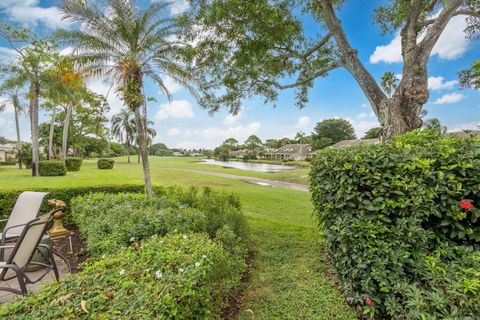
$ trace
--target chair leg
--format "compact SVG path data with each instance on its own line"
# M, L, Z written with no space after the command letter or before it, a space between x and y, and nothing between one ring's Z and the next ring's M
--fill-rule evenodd
M17 266L15 265L11 268L15 271L19 285L22 295L26 295L28 293L25 282L25 277L23 271Z
M56 262L53 253L53 249L49 252L52 268L53 269L56 280L58 281L60 277Z

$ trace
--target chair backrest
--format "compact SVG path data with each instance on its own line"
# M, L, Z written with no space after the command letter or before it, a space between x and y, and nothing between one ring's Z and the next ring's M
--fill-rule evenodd
M20 236L6 261L7 264L16 264L20 268L25 267L30 261L43 236L47 229L49 223L54 217L49 213L34 219L26 224ZM6 276L9 277L15 273L10 269L4 269L0 275L1 280Z
M9 218L5 226L7 228L17 225L23 225L32 220L36 217L39 211L44 198L49 192L38 192L26 191L21 193L17 200L15 205ZM20 226L8 230L6 237L19 236L22 232L24 226Z

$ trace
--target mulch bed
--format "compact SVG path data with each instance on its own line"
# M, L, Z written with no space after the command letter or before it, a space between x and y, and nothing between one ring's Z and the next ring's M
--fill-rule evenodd
M70 231L70 236L66 236L52 239L53 241L54 249L65 257L68 261L71 267L71 272L76 273L81 271L81 263L87 260L86 250L85 252L86 245L81 236L78 229L75 225L67 225L64 227ZM70 242L70 237L71 239L71 245Z
M240 289L236 292L230 295L227 299L227 307L222 310L221 319L237 319L239 313L242 306L242 302L245 289L250 279L250 275L253 268L253 263L255 256L253 252L249 251L245 260L246 260L247 267L245 271L242 276L242 284Z

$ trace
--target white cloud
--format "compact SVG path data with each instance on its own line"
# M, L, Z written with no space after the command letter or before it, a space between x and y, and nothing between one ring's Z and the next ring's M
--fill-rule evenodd
M367 131L375 127L379 127L380 125L377 118L373 112L368 113L362 112L356 116L356 119L350 118L346 118L352 125L356 134L357 138L362 138Z
M459 58L468 49L468 40L465 35L464 30L466 28L467 24L464 16L456 16L451 19L439 38L432 51L431 55L438 55L439 58L447 60L451 60ZM380 62L391 63L397 63L402 62L401 47L401 40L400 33L397 33L389 44L377 46L374 52L370 57L370 62L375 64ZM420 36L418 40L419 42L424 37Z
M176 15L185 11L189 8L189 4L187 0L175 0L170 7L170 12L172 15Z
M305 128L307 126L311 123L311 118L307 116L303 116L299 118L297 122L297 127L301 128Z
M377 46L374 52L370 57L370 62L375 64L380 62L393 63L397 63L402 61L401 48L401 38L399 33L397 33L394 38L389 44Z
M434 101L433 104L438 105L447 104L451 104L456 103L462 100L465 96L461 94L457 93L449 93L451 94L446 94Z
M480 128L480 121L472 121L474 122L465 123L457 125L450 131L455 131L472 130L479 130Z
M237 122L243 115L243 110L240 110L236 115L230 114L228 114L224 119L222 124L231 125Z
M87 87L94 92L102 95L106 97L108 101L110 109L105 115L110 118L115 114L119 112L123 107L124 109L124 104L122 100L118 96L115 91L115 87L110 84L106 83L101 79L95 80L87 82Z
M6 63L13 60L17 59L18 54L17 53L15 50L9 48L1 47L0 48L0 63Z
M5 97L0 96L0 107L5 106L5 108L3 111L4 114L12 114L14 113L14 109L13 105L9 99Z
M7 120L3 119L5 118L0 117L0 127L6 126L7 124Z
M69 24L62 20L62 15L58 7L54 6L50 7L39 7L39 0L28 0L24 1L12 0L2 0L1 7L5 8L4 12L8 17L9 20L33 27L36 27L40 24L48 28L53 29L60 27L65 27Z
M253 134L257 133L261 127L261 122L254 122L244 126L229 127L228 129L210 128L202 130L198 133L205 138L210 139L217 139L219 138L224 139L232 137L238 140L244 140Z
M181 130L180 130L177 128L172 128L168 130L167 135L170 136L177 136L181 134Z
M169 118L190 118L194 117L194 113L190 102L182 99L183 100L174 100L170 102L162 104L159 111L155 114L155 119L160 121L165 120Z
M177 148L186 149L200 149L205 148L205 144L197 141L182 141L176 145Z
M442 76L434 77L433 76L428 78L428 89L431 90L435 90L450 89L454 87L459 82L456 80L444 81L444 79Z

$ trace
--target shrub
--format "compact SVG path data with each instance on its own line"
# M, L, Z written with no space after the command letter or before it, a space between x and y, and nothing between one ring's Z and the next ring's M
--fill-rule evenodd
M66 175L66 167L64 162L56 160L48 160L44 161L40 161L39 164L39 175L42 176L62 176Z
M69 171L79 171L82 164L83 159L78 157L69 157L65 159L65 164L68 172Z
M310 179L311 189L316 215L328 242L333 264L347 298L351 301L365 306L364 311L372 317L402 319L476 318L480 296L480 281L469 272L480 267L478 249L480 245L480 210L462 208L460 204L465 201L475 208L480 208L480 140L438 135L432 131L411 132L390 143L379 145L365 145L353 148L322 150L312 164Z
M0 162L0 166L11 166L16 165L17 161L15 160L8 160L6 161Z
M245 219L239 208L231 205L232 198L224 194L215 192L210 190L199 193L196 188L185 190L175 187L155 190L163 195L150 198L137 194L91 194L72 200L73 219L89 244L89 252L94 256L115 252L132 244L155 235L163 236L169 233L206 232L214 239L218 230L227 226L236 236L245 237ZM207 205L199 205L205 202L206 197L213 200Z
M1 319L55 319L59 318L72 319L86 318L91 319L112 319L116 318L131 319L141 318L152 319L218 319L222 301L217 293L222 292L232 283L239 283L242 270L230 269L233 257L222 246L211 241L204 235L190 234L168 236L164 238L155 238L142 243L141 248L132 248L95 261L86 266L81 273L68 276L61 281L44 287L38 291L20 300L5 304L0 309Z
M115 160L111 159L100 159L97 161L97 165L98 169L113 169Z

